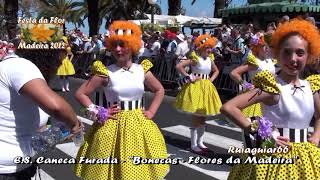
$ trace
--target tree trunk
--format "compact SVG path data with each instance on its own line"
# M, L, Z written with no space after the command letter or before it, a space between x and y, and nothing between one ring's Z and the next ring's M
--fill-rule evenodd
M7 30L8 34L8 38L10 39L14 39L16 37L17 33L17 22L18 4L18 0L5 0L4 8L6 23Z
M218 15L218 10L221 9L223 9L225 6L225 0L215 0L214 15L215 18L221 17Z
M89 36L92 37L93 35L97 35L99 31L99 15L98 8L99 0L87 0L88 10L88 18L89 32Z
M180 14L181 6L181 0L168 0L168 15L178 15Z

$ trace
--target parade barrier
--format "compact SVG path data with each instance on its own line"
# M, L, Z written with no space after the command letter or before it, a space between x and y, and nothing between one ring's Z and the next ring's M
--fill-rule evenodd
M177 88L177 79L178 77L176 67L175 69L176 64L175 59L168 57L166 58L162 56L154 56L156 57L152 57L152 62L154 66L151 70L151 71L163 85L167 89L174 89L176 86Z
M239 86L239 85L230 78L230 73L235 67L239 66L238 64L234 64L232 65L228 65L221 67L220 73L218 77L217 76L216 85L217 89L222 90L220 91L225 91L229 92L233 94L237 94L240 91Z
M178 88L178 81L179 75L175 67L176 65L176 59L162 55L157 56L149 57L139 57L138 64L142 60L146 58L150 59L153 64L151 71L157 79L161 82L165 89L170 89L172 90ZM231 79L229 75L232 70L240 64L226 64L217 61L216 63L218 66L220 72L218 76L214 82L213 82L219 92L230 94L233 95L237 94L241 90L238 84ZM95 59L93 59L93 53L89 53L85 54L79 54L75 55L72 62L76 71L76 78L88 79L91 71L91 66L96 59L98 59L104 62L108 65L113 63L111 57L106 55L100 55ZM100 95L96 99L100 102L102 102L104 98Z

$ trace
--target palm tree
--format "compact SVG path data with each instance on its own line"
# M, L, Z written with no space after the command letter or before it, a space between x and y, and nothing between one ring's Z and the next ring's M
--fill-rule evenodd
M83 2L74 2L71 0L39 0L42 5L42 9L40 11L38 15L38 17L48 17L46 18L53 17L58 17L64 19L69 22L73 22L74 18L75 20L73 13L75 13L76 8L83 7L85 3ZM65 29L65 24L64 26L64 31Z
M215 0L214 3L214 17L219 17L218 12L219 9L223 9L224 7L228 6L229 2L230 4L232 0ZM196 1L197 0L192 0L192 4L191 2L192 6Z
M161 14L161 7L157 4L152 6L146 1L148 0L111 0L113 1L108 1L102 4L101 5L99 9L101 21L104 17L106 20L106 24L105 26L107 29L109 25L115 20L126 19L124 20L141 19L146 18L145 13L150 13L150 15L153 9L155 15L156 14Z
M179 15L181 11L181 0L168 0L168 15Z
M99 20L100 22L99 13L99 0L86 0L86 2L88 6L88 16L89 32L89 36L97 35L99 31Z
M17 22L18 4L18 0L5 0L4 7L4 11L6 23L7 33L8 31L8 37L9 39L13 39L16 37L17 31Z
M72 11L70 17L69 16L68 21L74 24L76 26L74 27L86 26L84 25L84 21L88 16L88 6L86 2L83 5L83 6L76 10Z
M32 17L32 14L36 12L37 10L38 12L39 6L40 8L39 1L31 0L20 0L18 1L19 5L18 3L19 8L19 12L22 14L19 14L19 16L24 17Z

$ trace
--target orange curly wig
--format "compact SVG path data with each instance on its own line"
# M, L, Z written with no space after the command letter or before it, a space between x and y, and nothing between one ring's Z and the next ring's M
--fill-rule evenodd
M279 56L280 52L280 46L284 39L288 37L291 33L297 33L308 42L309 53L309 57L307 63L308 64L310 64L314 62L316 58L318 58L320 54L320 35L318 29L313 24L308 21L296 18L290 21L280 25L276 30L272 36L272 40L271 42L273 50L274 55Z
M207 34L203 34L205 35L201 35L196 38L194 42L197 48L202 49L206 48L207 47L214 48L216 45L218 41L216 38L214 38Z
M142 33L140 27L134 23L129 21L114 21L111 25L109 29L110 33L110 37L108 38L107 43L109 47L112 47L113 42L118 41L123 41L126 47L127 47L131 50L133 54L138 54L141 47L141 37Z

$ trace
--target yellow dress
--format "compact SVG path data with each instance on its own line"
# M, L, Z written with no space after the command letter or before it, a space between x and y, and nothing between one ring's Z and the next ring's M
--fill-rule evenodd
M59 67L57 71L57 76L70 76L75 74L75 71L73 65L68 56L68 55L62 60L62 64ZM67 54L71 53L71 48L69 47L67 47Z
M177 110L186 113L202 116L212 116L220 113L220 109L222 105L219 95L214 85L209 79L209 75L211 71L211 66L214 62L214 58L212 54L206 59L197 56L194 51L191 55L191 59L196 62L197 62L196 66L191 66L192 74L195 76L200 76L203 78L195 82L184 84L181 90L176 97L176 101L175 106Z
M274 74L275 72L275 66L274 66L277 62L277 60L273 59L271 61L265 62L261 62L261 60L259 60L251 53L250 53L247 58L246 63L254 66L258 68L257 69L255 72L249 73L251 77L254 77L254 74L263 70L268 70ZM247 118L252 117L261 117L262 115L261 107L260 103L256 103L243 109L242 112Z
M320 180L320 149L313 144L307 142L306 129L310 122L313 114L309 112L315 112L309 109L314 105L300 104L298 102L300 108L307 108L300 111L309 117L295 118L296 116L295 112L290 112L294 114L291 119L281 116L282 121L277 120L273 123L279 123L277 127L286 128L287 132L291 132L293 124L292 121L299 122L305 125L295 125L301 128L303 128L305 135L299 134L298 136L294 135L294 138L290 134L291 147L287 153L276 153L272 154L275 160L279 160L281 158L284 160L293 160L291 164L282 164L278 163L264 164L255 164L245 163L234 165L229 175L228 180L282 180L286 179L295 180ZM253 79L255 86L266 92L278 94L282 97L281 93L288 93L287 90L292 91L288 84L284 83L279 83L271 73L266 71L262 71ZM308 98L308 102L313 99L312 93L314 93L320 89L320 76L317 75L306 79L310 82L309 83L304 81L308 89L304 88L302 92L298 89L299 102L305 102L303 101ZM257 159L268 158L271 156L263 153L259 155L256 155ZM279 111L279 112L283 111L276 107L269 106L268 108L275 108L273 113ZM243 161L244 163L248 155L243 155ZM290 107L283 107L283 109L290 109ZM290 91L290 96L294 96ZM292 99L297 99L297 97L292 97ZM288 101L286 99L278 101ZM283 134L283 136L288 137L288 135ZM296 139L292 142L292 138ZM273 120L271 118L267 117L268 119ZM297 129L294 129L297 134Z
M62 76L66 76L73 75L75 74L75 70L73 65L71 61L69 59L67 55L63 60L61 65L59 67L57 71L57 74L55 75Z
M254 105L249 106L242 110L242 112L245 116L246 117L248 118L252 117L256 117L256 116L260 117L262 116L261 107L260 103L255 103L257 104L252 104ZM259 65L260 64L258 64L255 56L251 53L250 53L247 58L246 63L257 67L258 69Z
M114 64L107 67L104 66L101 61L96 61L93 66L93 74L103 76L108 78L109 82L105 89L107 101L118 102L121 106L122 111L115 115L116 120L108 119L104 125L94 123L90 130L85 136L85 142L81 147L77 155L77 161L81 160L81 158L98 159L113 158L114 164L102 164L96 163L90 164L88 163L76 164L75 169L76 175L84 179L93 180L154 180L163 179L169 171L169 162L165 161L168 156L164 139L157 125L150 119L148 119L144 116L140 100L143 95L143 87L144 75L152 66L151 61L145 60L140 64L133 64L129 70L124 70ZM139 93L135 93L139 98L129 102L138 102L132 104L137 108L127 109L123 108L121 103L129 101L122 101L123 96L140 88ZM114 87L125 87L117 92L118 96L112 94ZM136 164L139 158L145 159L142 164ZM153 163L145 163L146 160L153 161ZM131 159L136 157L135 161ZM115 162L116 158L119 162Z

